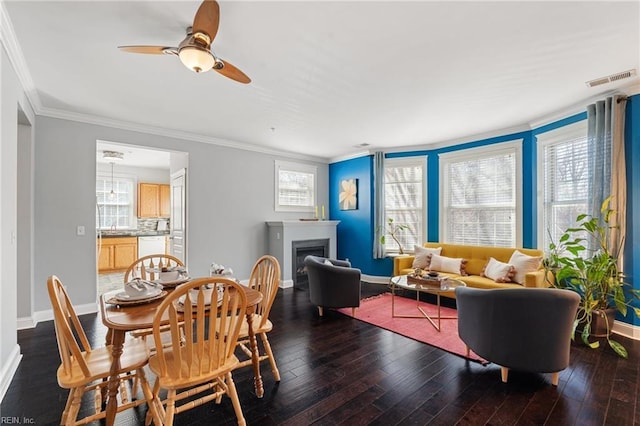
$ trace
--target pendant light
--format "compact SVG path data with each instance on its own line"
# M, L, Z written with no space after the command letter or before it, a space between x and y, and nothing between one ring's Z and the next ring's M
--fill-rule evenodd
M103 158L108 160L111 165L111 190L109 194L109 199L113 201L116 197L114 189L115 185L114 174L114 166L116 161L122 161L124 157L124 153L116 151L105 150L103 153Z
M114 182L114 162L111 162L111 190L109 194L109 199L113 201L114 199L115 201Z

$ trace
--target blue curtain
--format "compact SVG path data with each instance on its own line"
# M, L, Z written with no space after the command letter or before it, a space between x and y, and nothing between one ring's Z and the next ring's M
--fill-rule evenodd
M610 194L611 187L612 135L612 98L608 98L587 106L588 125L587 135L588 149L588 156L590 164L589 169L591 173L589 181L589 186L588 213L596 217L600 216L600 209L603 202Z
M618 257L620 270L622 270L623 252L622 242L626 231L625 221L627 196L626 191L626 175L624 141L624 119L626 100L624 96L617 95L587 106L588 124L587 135L591 175L589 181L588 213L599 218L602 204L609 196L613 197L609 205L611 209L617 212L612 219L611 225L619 227L619 232L611 233L609 244L615 250L614 254Z
M385 232L385 211L384 188L384 176L385 172L384 167L384 152L374 152L373 183L374 190L373 199L374 210L373 215L374 232L373 251L373 258L376 259L384 258L386 256L385 247L380 242L380 238Z

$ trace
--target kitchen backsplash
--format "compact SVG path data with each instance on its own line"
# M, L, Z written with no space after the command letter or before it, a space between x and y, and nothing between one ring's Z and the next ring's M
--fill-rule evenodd
M169 222L168 218L167 219L147 218L137 218L137 228L138 232L145 232L156 231L157 229L158 220L162 220L168 222ZM167 224L167 229L169 229L168 226Z

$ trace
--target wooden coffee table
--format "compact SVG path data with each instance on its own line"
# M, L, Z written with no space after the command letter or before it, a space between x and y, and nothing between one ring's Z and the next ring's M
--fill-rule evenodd
M441 316L441 303L440 298L442 293L453 291L458 287L466 287L465 283L459 280L451 278L447 278L442 280L439 287L434 285L427 285L418 283L408 282L407 275L393 276L390 280L392 291L392 317L397 318L424 318L428 320L439 333L441 330L441 320L446 319L457 319L457 316ZM396 288L415 291L416 293L416 306L422 315L418 316L410 315L395 315L395 305L394 301ZM419 297L420 293L428 293L436 295L437 316L433 317L425 312L420 305Z

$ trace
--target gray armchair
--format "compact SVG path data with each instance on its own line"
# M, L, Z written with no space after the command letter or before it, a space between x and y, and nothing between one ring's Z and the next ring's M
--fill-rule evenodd
M509 369L533 372L552 373L552 384L558 386L559 372L567 367L569 363L572 325L575 318L580 297L574 292L570 290L530 288L484 290L466 287L460 287L455 290L458 315L458 332L460 337L470 350L489 361L501 366L502 381L507 382Z
M351 268L350 262L333 259L328 259L331 264L325 264L325 258L310 255L306 257L304 261L308 277L310 301L318 307L319 315L323 317L323 308L337 308L352 307L352 315L355 317L356 308L360 306L361 284L361 271L355 268Z

